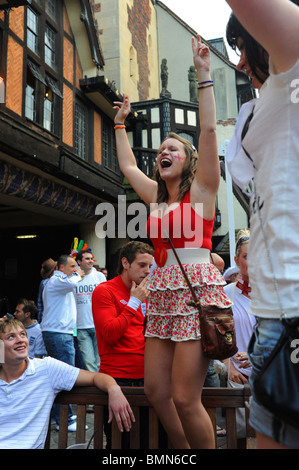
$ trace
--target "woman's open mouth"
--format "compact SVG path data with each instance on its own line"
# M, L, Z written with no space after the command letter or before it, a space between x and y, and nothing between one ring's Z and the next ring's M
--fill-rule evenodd
M164 157L160 160L160 164L162 168L167 168L171 166L172 165L172 161L169 159L165 157Z

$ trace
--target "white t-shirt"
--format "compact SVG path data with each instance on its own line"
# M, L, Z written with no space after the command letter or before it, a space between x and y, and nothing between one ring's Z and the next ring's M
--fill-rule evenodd
M256 103L257 99L256 98L245 103L241 106L235 128L235 131L233 136L229 143L226 154L226 160L228 168L234 182L241 188L243 192L249 195L247 191L247 187L249 183L254 176L254 169L251 161L244 152L242 145L242 132L247 120L251 114Z
M95 287L102 282L106 282L106 278L104 274L94 269L89 274L84 276L84 278L81 282L76 285L75 292L75 296L77 308L77 329L81 329L94 328L94 324L92 312L92 294Z
M290 316L299 316L299 238L298 234L299 208L299 118L298 87L295 83L299 76L299 61L289 71L277 75L273 74L272 67L270 60L270 75L260 90L260 96L256 103L254 115L242 144L254 162L254 184L257 192L251 198L251 215L250 219L251 233L248 254L248 269L252 293L251 311L254 315L267 318L279 318L281 312L273 280L273 275L261 227L257 208L259 207L265 231L280 296L285 313Z
M28 365L23 375L10 383L0 380L0 449L40 449L44 447L47 434L50 414L53 402L57 394L63 390L71 390L75 383L79 373L79 369L50 357L40 359L28 359Z
M62 333L72 334L76 324L76 304L74 294L76 284L81 281L81 277L76 273L68 277L62 272L57 270L49 280L43 291L43 297L44 309L42 321L40 325L42 331L46 331Z
M227 295L233 302L233 312L235 327L236 341L238 349L238 352L247 352L249 341L252 335L254 327L256 323L256 319L253 315L249 313L251 300L247 297L243 295L240 289L236 287L236 283L232 283L223 287ZM249 376L251 372L251 368L240 368L240 362L235 359L235 356L230 358L236 368L236 369L247 376Z

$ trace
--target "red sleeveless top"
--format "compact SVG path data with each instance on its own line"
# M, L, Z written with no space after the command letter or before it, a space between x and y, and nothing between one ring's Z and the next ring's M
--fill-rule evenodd
M155 250L163 248L171 249L169 242L163 244L163 239L167 238L167 232L169 235L175 248L201 248L212 249L212 238L214 222L214 218L210 220L203 219L192 207L190 203L190 191L188 191L178 207L164 216L163 221L166 232L163 228L161 218L155 217L150 214L147 221L147 233L154 246Z

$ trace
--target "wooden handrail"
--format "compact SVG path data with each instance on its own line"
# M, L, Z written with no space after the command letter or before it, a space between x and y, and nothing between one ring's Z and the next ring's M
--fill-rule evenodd
M67 428L68 422L68 404L77 405L77 422L76 443L85 443L86 405L94 405L94 427L97 431L93 439L93 448L103 449L103 438L104 408L108 402L108 395L95 387L75 387L70 391L64 391L58 394L54 403L60 404L60 420L58 444L58 448L67 448L68 442L68 433ZM236 408L245 408L247 434L250 435L250 428L248 423L250 390L249 386L246 386L242 389L220 388L204 388L202 394L202 402L206 409L212 421L216 437L216 408L225 408L226 424L226 449L237 448L236 423L236 417L235 412ZM131 406L135 415L136 420L130 433L130 449L139 449L139 411L141 407L149 407L149 449L159 449L159 422L156 414L145 394L143 387L122 387L122 390ZM117 449L121 448L121 435L113 419L112 428L112 449ZM51 434L50 426L45 448L47 449L51 448L50 439Z

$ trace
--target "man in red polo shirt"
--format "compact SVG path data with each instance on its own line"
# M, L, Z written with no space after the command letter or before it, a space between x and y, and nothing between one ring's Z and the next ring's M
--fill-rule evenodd
M121 250L119 258L118 275L113 279L99 285L94 289L92 297L92 308L100 358L100 371L114 377L119 386L143 386L144 372L144 349L145 345L144 330L146 307L145 301L149 292L147 288L148 278L153 261L153 249L145 243L133 241L126 244ZM107 439L107 449L110 445L109 431L105 430Z

